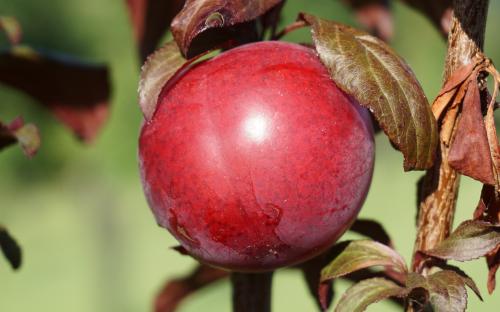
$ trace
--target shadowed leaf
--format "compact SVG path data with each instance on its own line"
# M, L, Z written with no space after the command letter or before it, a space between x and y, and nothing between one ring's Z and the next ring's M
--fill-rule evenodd
M424 93L415 76L406 63L384 42L366 33L338 23L321 19L307 14L302 14L298 17L312 26L312 34L316 49L322 61L328 69L332 78L339 87L354 98L373 113L379 124L391 141L403 154L405 158L404 165L405 170L430 168L434 159L438 136L436 122Z
M440 243L436 248L422 252L428 255L447 260L467 261L481 257L487 254L496 248L500 243L500 225L494 225L487 222L476 220L468 220L459 225L456 230L451 233L450 236Z
M14 17L6 16L0 16L0 30L3 30L11 44L15 45L20 43L22 36L22 32L21 27L18 21Z
M189 276L182 278L169 281L157 296L155 302L155 312L171 312L175 311L179 304L188 296L200 289L225 277L229 276L229 272L204 265L199 265Z
M0 150L8 146L17 142L19 143L25 155L30 158L34 156L38 150L40 146L40 137L38 129L35 125L31 124L24 124L23 118L18 117L8 125L5 125L0 122Z
M183 69L204 55L200 55L189 60L184 59L180 53L179 49L175 42L171 41L166 44L154 53L150 55L141 70L141 78L139 84L139 104L146 120L151 119L156 109L158 98L164 88L168 87L167 84L175 82L176 75L181 75Z
M364 280L352 286L344 293L334 311L337 312L363 312L369 305L388 298L391 297L404 297L407 293L406 289L388 280L381 278L374 278L370 279Z
M358 218L353 224L349 230L358 233L381 243L388 246L392 246L392 241L389 235L382 225L378 222L374 220L362 219Z
M264 15L272 9L283 2L283 0L240 0L236 1L222 0L187 0L185 5L181 12L175 17L171 25L172 29L172 33L184 56L189 58L223 43L230 39L242 43L258 40L260 36L257 31L255 25L255 20Z
M460 115L456 132L450 148L448 160L450 166L462 174L487 184L494 184L495 180L487 135L481 110L481 103L479 89L477 83L471 82L463 100L462 112Z
M371 34L380 38L385 41L389 41L393 36L394 29L392 16L390 10L390 4L389 0L345 0L343 1L353 8L355 12L356 18Z
M387 266L392 267L399 272L407 272L407 268L403 258L395 251L391 248L380 243L368 240L351 241L348 246L329 264L321 271L321 281L323 282L349 274L355 271L374 266Z
M12 237L9 233L4 227L0 226L0 248L13 269L17 269L21 266L22 258L22 254L21 249L17 243Z
M148 55L152 53L156 48L160 40L168 29L171 22L174 17L182 8L184 4L184 0L127 0L127 4L130 12L130 16L133 24L135 37L139 47L139 52L141 57L141 61L144 61Z
M105 66L99 66L81 62L67 56L58 55L51 53L45 53L25 47L18 46L9 50L0 52L0 82L23 91L39 101L55 114L57 118L74 132L78 138L88 142L95 137L108 118L110 89L108 71Z

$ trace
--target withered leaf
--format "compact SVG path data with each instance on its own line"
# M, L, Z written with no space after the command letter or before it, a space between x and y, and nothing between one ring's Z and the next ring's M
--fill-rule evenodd
M488 222L494 224L500 224L500 193L496 191L495 186L489 185L483 185L480 200L474 214L474 219ZM496 286L496 273L500 265L500 244L497 248L486 255L486 259L488 268L488 279L487 286L490 294L493 292Z
M15 240L4 227L0 225L0 248L13 269L17 269L21 266L22 258L22 253L21 249Z
M451 105L448 106L446 113L442 119L441 123L441 127L440 136L442 141L446 146L450 146L450 143L452 139L454 129L457 122L457 118L460 110L462 106L463 101L469 86L472 82L468 81L458 87L457 91L454 95L453 101L451 101ZM433 105L433 112L435 113Z
M257 40L259 35L256 31L254 21L276 6L281 4L284 0L240 0L236 1L222 0L187 0L183 9L173 20L171 26L172 33L181 50L183 55L190 58L200 53L213 48L230 39L243 43Z
M353 285L343 294L334 311L337 312L363 312L369 305L388 298L391 297L403 297L407 295L407 290L393 282L383 278L374 278L370 279L367 279Z
M466 261L479 258L489 253L496 248L500 243L500 225L495 225L488 222L477 220L467 220L462 223L451 233L449 237L444 240L431 250L421 251L425 254L439 258L449 260Z
M15 45L20 43L22 36L22 30L20 25L18 21L14 17L8 16L0 16L0 30L3 30L11 44Z
M149 56L141 70L141 76L139 84L139 104L144 116L147 121L152 117L156 109L158 98L163 89L168 87L169 83L174 83L177 75L181 75L182 70L201 57L201 54L196 57L189 60L183 58L176 43L172 41L165 44L165 45Z
M0 51L0 82L23 91L39 101L50 110L59 120L73 131L77 137L87 142L91 141L97 134L107 120L109 113L109 107L110 85L107 67L82 62L68 56L38 51L22 46L16 46L9 50Z
M392 15L390 11L390 4L389 0L344 0L344 2L353 8L357 19L371 34L380 38L385 41L389 41L392 37L394 31Z
M163 36L169 27L172 20L175 16L182 8L184 4L185 0L127 0L130 16L133 24L135 37L139 47L139 51L142 61L156 49L159 41Z
M321 271L321 282L323 282L337 278L368 267L377 266L385 266L394 268L396 271L404 273L407 272L407 268L403 258L395 251L391 248L383 244L369 240L360 240L350 242L348 246L332 261Z
M312 26L313 41L320 58L328 69L333 80L339 87L354 98L373 113L379 124L391 141L403 154L405 158L404 165L405 170L429 168L433 163L438 140L437 125L428 102L420 85L408 65L384 42L362 31L331 21L324 20L307 14L302 14L298 17Z
M8 125L5 125L0 122L0 150L8 146L17 142L19 143L25 155L30 158L34 156L38 150L40 146L40 137L38 129L35 125L31 124L24 124L23 118L19 117L14 120Z
M487 184L495 184L495 180L487 135L485 128L481 109L479 89L477 83L471 81L464 98L462 108L462 112L459 117L457 129L450 147L448 161L450 166L462 174Z

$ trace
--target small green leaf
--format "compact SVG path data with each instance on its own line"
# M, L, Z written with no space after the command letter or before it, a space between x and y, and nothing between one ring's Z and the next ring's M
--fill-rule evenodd
M321 275L321 282L323 282L346 275L355 271L374 266L389 266L400 272L407 272L407 268L403 258L395 251L391 248L387 246L377 242L369 240L352 241L333 261L322 270Z
M21 27L18 21L14 17L6 16L0 16L0 30L3 30L6 34L11 44L15 45L20 43L22 35Z
M364 280L352 286L344 293L334 311L337 312L363 312L369 305L388 298L391 297L403 297L407 295L407 290L404 288L399 286L393 282L383 278L374 278L370 279Z
M494 225L488 222L476 220L468 220L459 225L455 231L446 239L439 244L436 248L422 252L428 255L443 259L449 260L466 261L478 258L484 256L496 248L500 243L500 225Z
M0 248L8 261L11 265L13 269L17 269L21 266L22 256L21 249L17 243L12 237L6 229L0 225Z
M308 14L303 13L298 17L311 25L314 44L321 60L328 69L333 80L340 88L353 97L362 105L366 107L373 113L379 124L391 141L404 155L404 170L429 168L433 163L438 140L437 125L426 97L414 74L404 60L400 57L383 41L364 32L335 22L321 19Z

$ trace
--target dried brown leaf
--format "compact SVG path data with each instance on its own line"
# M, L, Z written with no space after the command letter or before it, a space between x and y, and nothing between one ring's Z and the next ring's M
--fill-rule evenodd
M463 99L462 111L459 117L457 128L450 148L448 160L450 166L462 174L487 184L495 184L495 180L487 135L481 109L481 102L478 85L472 80Z
M278 5L282 4L283 0L240 0L236 1L222 0L187 0L183 9L173 20L171 26L172 33L181 50L183 55L190 58L200 53L214 48L230 39L239 43L243 43L257 40L259 37L254 23L256 19L264 15L274 7Z
M404 165L405 170L429 168L433 163L438 140L437 124L424 93L414 74L406 63L386 44L381 40L366 33L338 23L321 19L307 14L302 14L298 17L312 26L312 34L316 49L322 61L328 69L332 78L339 87L354 98L373 113L379 124L391 141L403 154L405 158Z
M36 51L27 47L17 46L9 50L0 51L0 82L25 92L40 102L51 111L59 120L73 131L77 137L87 142L91 141L98 133L108 118L109 110L110 84L107 67L82 62L68 56L51 53Z
M0 16L0 30L3 30L11 44L15 45L20 43L22 38L22 30L21 26L18 21L14 17L8 16Z
M168 29L171 22L174 17L182 8L184 4L185 0L127 0L127 3L134 30L134 34L139 47L139 51L142 61L155 50L160 40Z

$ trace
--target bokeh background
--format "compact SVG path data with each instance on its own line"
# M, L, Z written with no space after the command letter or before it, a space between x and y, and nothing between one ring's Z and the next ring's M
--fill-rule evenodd
M196 262L169 249L175 242L167 232L156 225L143 196L137 169L137 139L141 116L137 103L137 86L140 67L125 2L121 0L56 0L44 1L22 0L0 1L0 15L16 16L23 25L25 43L71 54L88 60L110 64L113 87L112 112L109 122L94 144L84 147L46 111L25 95L13 89L0 85L0 117L4 122L22 114L27 121L39 124L42 136L42 148L33 160L26 159L18 147L12 147L0 153L0 222L6 225L22 245L24 252L24 264L20 271L14 273L0 257L0 312L50 311L95 312L106 311L149 311L155 294L166 280L188 273ZM381 134L377 138L376 163L373 184L360 216L380 220L394 238L396 248L409 260L415 234L415 182L423 173L403 173L401 155L393 150L385 137ZM429 98L434 98L440 87L446 46L439 34L424 17L397 2L393 7L396 33L392 44L413 68ZM298 270L281 270L276 274L273 289L273 311L315 311L315 305ZM289 0L284 12L283 25L293 21L300 10L356 26L353 16L338 0ZM230 287L226 280L191 296L180 308L181 312L230 311ZM483 304L470 292L469 311L497 311L500 304L499 290L492 296L487 295L485 261L479 260L462 266L477 282L485 298ZM486 38L486 53L500 64L500 42L497 37L500 26L500 1L493 0L490 5ZM479 183L463 177L455 223L470 217L477 202L480 189ZM383 302L370 307L368 311L398 311L391 303ZM309 41L307 31L300 31L285 38L292 41ZM336 283L337 293L343 292L349 283ZM0 46L7 46L7 41L0 41ZM354 237L349 234L342 239Z

